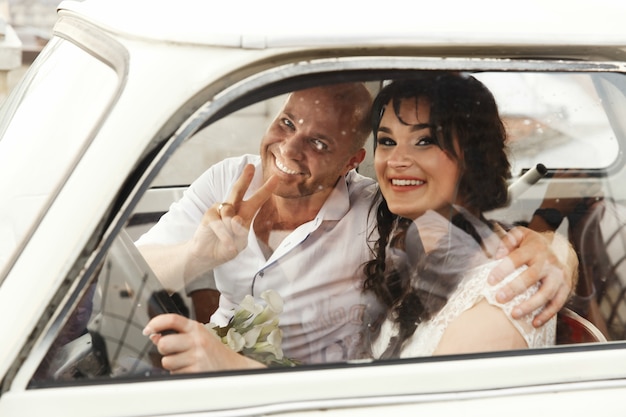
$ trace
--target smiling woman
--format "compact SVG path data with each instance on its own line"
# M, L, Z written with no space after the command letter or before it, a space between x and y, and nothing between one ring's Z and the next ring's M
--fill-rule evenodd
M376 257L368 263L365 287L375 293L388 309L387 319L374 343L374 354L378 357L415 356L551 346L555 344L555 317L536 330L532 325L532 317L514 318L511 313L517 304L532 297L538 290L538 283L508 303L497 302L496 297L499 287L487 285L488 273L498 264L496 254L505 225L489 221L484 216L484 212L504 205L507 200L506 182L510 175L509 165L505 150L506 135L494 98L484 85L469 75L433 72L390 83L378 94L373 106L374 123L375 165L380 191L383 197L377 208L378 236ZM503 281L514 279L519 271Z

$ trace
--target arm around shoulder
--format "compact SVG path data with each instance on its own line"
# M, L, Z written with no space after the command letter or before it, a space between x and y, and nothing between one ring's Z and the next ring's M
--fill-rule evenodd
M551 243L551 249L559 261L563 264L565 279L569 281L570 295L573 294L578 282L578 267L579 259L573 246L569 241L569 240L559 233L547 231L541 232Z

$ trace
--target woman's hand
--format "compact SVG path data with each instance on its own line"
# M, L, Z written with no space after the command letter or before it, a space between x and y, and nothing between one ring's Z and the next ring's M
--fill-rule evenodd
M175 374L239 369L263 368L264 365L235 352L221 342L218 337L205 328L201 323L176 314L161 314L150 320L143 332L156 346L159 353L163 356L161 361L163 368ZM172 330L176 333L161 335L167 330Z
M564 306L576 285L578 266L578 261L575 251L566 239L560 235L549 232L539 233L523 227L515 227L502 238L503 245L498 253L497 258L506 258L490 273L489 282L493 284L499 282L520 266L527 265L527 269L515 279L500 290L497 295L497 300L503 303L512 299L517 295L522 293L537 282L541 283L539 290L529 299L516 307L512 313L514 318L520 318L534 311L539 308L543 307L532 322L535 327L539 327L545 323L552 317Z

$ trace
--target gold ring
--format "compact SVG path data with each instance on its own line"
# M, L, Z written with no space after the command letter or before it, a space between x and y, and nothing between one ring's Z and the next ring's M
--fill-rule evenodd
M221 210L227 205L231 205L232 207L232 204L227 202L221 202L217 208L218 214L221 218Z

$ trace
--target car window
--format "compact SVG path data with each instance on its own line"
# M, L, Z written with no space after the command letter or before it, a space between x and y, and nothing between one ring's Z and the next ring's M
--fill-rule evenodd
M567 201L574 209L549 224L571 242L579 255L581 295L568 304L568 309L588 320L592 333L598 329L607 340L623 340L625 326L622 261L626 252L626 234L621 230L626 217L624 188L620 185L625 170L620 155L625 145L623 122L616 116L623 113L626 103L623 75L596 73L541 73L508 71L472 73L493 92L507 132L513 184L537 164L543 164L548 171L502 208L486 213L487 217L507 225L530 225L546 199ZM49 385L61 380L81 381L96 378L163 376L169 374L162 369L159 354L142 331L148 320L160 312L174 312L196 319L191 292L206 285L215 290L214 277L203 276L199 282L183 281L176 289L163 284L135 246L164 214L176 208L175 204L198 178L212 178L227 175L232 161L258 163L261 139L276 116L287 96L281 91L277 95L238 110L202 128L182 145L169 159L137 206L123 231L116 237L73 311L65 319L65 324L33 378L32 386ZM326 316L315 317L321 307L304 301L296 310L310 321L294 334L301 338L319 334L321 328L347 322L356 327L367 326L369 318L364 309L341 305L343 292L362 290L360 285L334 286L329 282L326 295L319 305L336 307ZM273 272L290 285L282 287L307 291L297 286L299 275L293 273L295 267L267 254L264 260L242 258L227 272L234 274L247 269L253 271L235 289L228 287L234 293L253 293L259 302L261 295L254 288ZM193 205L184 207L187 216L201 218L207 208L222 201L230 188L212 179L206 190L220 192L219 197L191 194ZM315 356L317 363L335 363L357 358L345 358L351 343L357 345L367 340L357 332L352 340L334 344ZM324 248L330 255L343 259L355 247L336 239ZM356 171L374 179L371 137L366 145L368 157ZM175 224L177 237L165 243L178 243L182 236L193 235L196 226ZM332 234L333 225L304 231L296 244L306 243L313 233ZM561 323L559 344L589 340L577 339ZM376 94L389 79L366 79L371 94ZM301 264L319 268L312 263L324 254L307 252ZM282 342L287 352L293 340L285 333ZM241 306L234 302L225 306L233 311ZM366 348L357 359L370 359ZM208 177L205 171L221 163ZM372 301L364 295L362 307ZM332 269L322 269L322 274L333 274ZM372 226L371 220L363 219L368 228ZM358 238L368 239L365 231Z
M286 96L280 95L246 107L220 120L201 130L190 138L177 152L172 155L171 159L159 174L153 183L153 187L161 187L183 185L188 185L204 172L206 168L228 157L238 156L247 153L258 153L260 138L266 129L269 121L275 117Z
M0 283L4 275L3 271L25 238L34 228L69 173L63 167L68 166L68 161L77 160L92 137L93 130L116 94L120 83L116 73L109 65L90 54L86 54L78 47L68 41L54 39L47 50L48 58L39 60L29 69L26 80L8 99L3 105L0 122L0 193L3 197L0 206Z
M123 230L112 244L107 256L97 269L95 280L89 285L73 313L69 316L63 330L39 367L32 382L34 386L48 383L52 380L61 381L140 376L151 376L164 373L159 364L160 356L151 342L141 333L149 319L155 315L168 312L188 315L188 311L182 300L167 293L137 250L127 233Z
M595 80L587 74L556 74L520 73L516 74L494 73L485 73L477 75L490 89L494 93L508 130L513 164L513 172L518 173L540 162L551 168L567 168L606 169L616 161L619 148L618 141L609 121L602 100L593 84Z
M594 77L590 74L570 73L542 73L481 72L473 74L486 85L494 95L507 128L513 175L519 175L539 162L550 168L608 169L616 160L619 152L619 143L607 115L608 109L594 84L599 82L600 77ZM247 107L217 122L197 134L177 151L155 180L154 187L188 185L208 167L227 157L258 152L258 140L284 100L285 94ZM368 85L373 94L377 91L379 83L370 81ZM360 170L369 169L370 162L366 160ZM367 152L371 155L371 143Z

